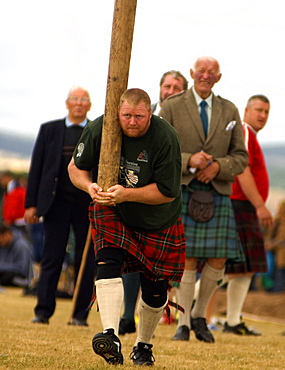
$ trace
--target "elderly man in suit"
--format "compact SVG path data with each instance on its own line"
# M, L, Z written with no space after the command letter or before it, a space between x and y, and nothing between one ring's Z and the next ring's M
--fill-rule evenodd
M214 291L223 278L225 262L229 260L240 260L244 258L241 245L236 230L234 216L229 197L231 193L231 185L236 175L242 173L247 163L248 157L244 142L241 122L237 107L229 101L213 94L212 88L221 78L220 68L217 60L211 57L199 57L190 71L194 84L192 88L174 96L169 97L163 104L159 115L169 121L177 130L181 140L182 160L182 220L185 228L186 242L186 261L184 274L177 292L178 303L185 309L185 313L179 315L177 331L172 340L189 340L190 328L194 331L197 339L209 343L214 342L214 338L207 326L205 316L207 305ZM206 261L202 268L199 295L192 310L195 283L198 263L198 259Z
M44 222L44 247L37 293L37 303L35 309L35 317L31 322L47 324L55 309L56 303L55 299L57 287L64 259L71 226L74 233L75 244L74 267L76 280L80 266L82 254L86 241L89 225L88 210L90 199L89 195L78 189L71 183L67 170L74 149L88 120L87 113L91 107L90 97L88 91L75 85L69 92L66 101L66 107L69 114L63 119L48 122L41 125L33 151L27 186L25 219L28 224L38 223L40 217L43 216ZM94 273L94 252L91 246L82 280L71 325L87 326L87 308L92 296Z

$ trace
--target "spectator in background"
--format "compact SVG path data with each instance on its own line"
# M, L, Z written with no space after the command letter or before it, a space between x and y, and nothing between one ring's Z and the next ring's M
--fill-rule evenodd
M73 228L75 239L75 255L74 260L75 282L79 271L83 251L86 241L89 227L88 208L90 201L89 195L73 186L68 176L67 167L75 147L80 137L84 127L88 122L87 113L91 107L90 97L88 91L75 85L69 92L66 101L66 106L68 113L65 118L42 124L34 147L28 179L25 218L28 223L33 224L39 222L40 217L43 216L44 232L44 247L41 264L37 293L37 303L34 311L36 316L31 322L49 324L49 318L53 315L56 304L56 291L65 255L71 226ZM76 305L73 318L70 324L74 325L87 326L87 308L92 297L94 277L94 252L91 245L89 251Z
M270 105L268 98L263 95L254 95L248 99L244 114L243 128L246 147L249 155L249 161L243 173L236 176L235 181L232 187L232 193L231 198L235 216L237 228L246 258L244 263L226 264L226 272L222 284L228 283L227 288L227 319L223 331L229 333L240 335L260 336L259 332L252 328L248 328L245 323L241 321L241 313L254 273L264 273L267 269L267 263L265 253L263 234L264 230L270 230L273 221L272 214L266 206L266 202L269 191L269 179L264 156L256 135L266 124L269 115ZM208 308L208 321L211 317L212 301Z
M23 237L22 233L16 230L13 230L2 223L0 225L0 284L6 286L18 286L25 287L29 285L32 277L33 276L31 247L25 237Z
M25 225L26 225L24 218L25 210L25 203L26 189L20 181L20 179L13 175L12 172L7 170L3 172L0 178L1 185L4 189L4 193L2 203L2 216L3 222L7 225L9 225L12 229L16 229L26 233Z
M4 222L3 221L2 209L4 193L5 193L5 189L3 185L2 184L2 177L3 173L1 170L0 175L0 223Z
M262 228L269 229L273 226L273 218L271 213L266 206L266 202L269 192L269 178L263 153L257 138L257 133L264 128L268 119L270 107L270 103L267 97L263 95L254 95L248 99L244 114L244 119L243 126L245 141L249 156L249 161L243 173L236 176L232 189L232 193L231 198L233 206L237 228L246 258L246 262L237 264L228 264L226 268L226 274L224 278L224 284L228 281L227 290L227 320L224 326L224 332L240 335L261 335L258 331L248 328L241 320L241 311L249 289L254 273L261 273L267 271L267 267Z
M266 250L274 254L274 261L275 261L273 273L273 285L270 289L269 292L278 292L285 291L285 200L280 202L274 221L273 227L270 231L265 234L265 246Z
M127 333L132 333L136 331L135 318L135 309L140 286L139 273L127 273L122 276L124 288L124 310L119 326L119 334L123 335ZM161 108L161 104L165 99L174 94L179 93L188 88L188 81L180 72L175 70L171 70L164 73L160 80L160 85L159 102L152 104L152 108L153 114L157 115Z
M186 240L186 259L185 268L181 282L176 290L178 302L185 310L185 314L179 313L179 319L176 333L172 339L188 341L192 328L197 339L209 343L214 342L214 337L208 329L205 318L207 305L212 295L222 279L224 274L224 267L228 258L237 261L243 258L242 248L237 234L233 210L230 201L231 187L235 175L242 173L247 163L248 157L244 143L242 128L238 110L233 103L214 94L211 89L221 78L220 66L217 60L211 57L199 57L190 71L194 86L180 94L174 95L164 101L159 115L168 121L177 131L180 137L182 156L182 220L184 225ZM207 260L201 272L201 281L199 294L192 310L198 259Z
M188 82L186 78L178 71L174 70L171 70L166 72L162 75L159 86L160 84L159 102L152 104L152 108L153 114L158 115L159 111L160 111L162 102L170 96L180 93L188 88Z

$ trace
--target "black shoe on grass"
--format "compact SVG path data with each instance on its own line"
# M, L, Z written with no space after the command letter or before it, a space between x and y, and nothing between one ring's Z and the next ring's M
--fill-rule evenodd
M171 339L171 340L188 341L189 341L190 333L190 329L185 325L179 326L175 334Z
M36 315L38 316L35 316L31 322L33 323L42 324L49 324L49 320L48 318L41 315Z
M114 329L107 329L100 333L96 334L93 338L92 342L92 346L95 353L100 356L103 357L106 362L114 365L119 364L123 364L123 356L121 352L121 344L119 339L114 333Z
M226 323L224 325L223 333L230 333L238 335L255 336L261 336L261 333L251 328L248 328L243 322L237 325L233 326L229 326L226 321Z
M130 359L132 360L135 365L147 366L151 366L155 363L155 358L153 357L151 347L152 349L153 345L145 343L140 342L136 345L138 346L133 347L133 351L130 355Z
M208 328L205 318L191 318L191 328L194 332L197 339L201 341L203 341L207 343L213 343L215 342L214 338L212 334Z

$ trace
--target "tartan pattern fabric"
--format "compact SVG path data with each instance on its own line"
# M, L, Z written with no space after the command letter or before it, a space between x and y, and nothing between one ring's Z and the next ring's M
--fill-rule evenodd
M234 264L230 264L226 266L226 273L258 272L267 272L267 266L266 255L264 245L263 235L259 226L259 222L254 209L250 212L242 207L235 205L235 201L233 201L234 210L236 223L240 238L246 258L246 262L242 263ZM238 202L238 204L244 203L248 204L249 202L246 201Z
M102 248L109 247L122 248L128 252L123 267L122 273L142 271L148 279L154 280L165 279L175 281L180 281L184 270L185 256L185 240L183 227L180 217L174 225L162 231L152 232L135 231L124 224L120 218L113 211L112 207L102 206L91 202L89 209L89 216L92 228L92 236L94 244L95 254Z
M188 215L188 203L192 193L187 187L182 188L182 211L181 216L184 227L186 240L186 256L202 259L213 258L226 258L231 260L240 262L245 260L240 240L236 228L235 220L231 202L228 196L219 194L209 185L195 182L191 182L190 186L192 190L199 190L212 191L214 198L215 209L213 218L207 222L196 222Z

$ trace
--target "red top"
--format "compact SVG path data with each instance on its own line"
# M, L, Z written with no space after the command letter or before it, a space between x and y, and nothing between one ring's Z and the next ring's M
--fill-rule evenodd
M249 160L248 165L249 165L257 187L260 194L264 201L267 199L269 191L269 178L263 153L257 138L256 132L254 130L249 124L243 123L243 128L245 136L245 142L248 152L249 156ZM244 194L240 186L238 179L236 175L235 180L232 186L232 192L231 199L242 200L248 200Z
M14 224L15 220L23 218L25 211L25 200L26 190L23 186L18 186L9 192L4 194L3 201L2 209L2 213L3 221L7 224Z

